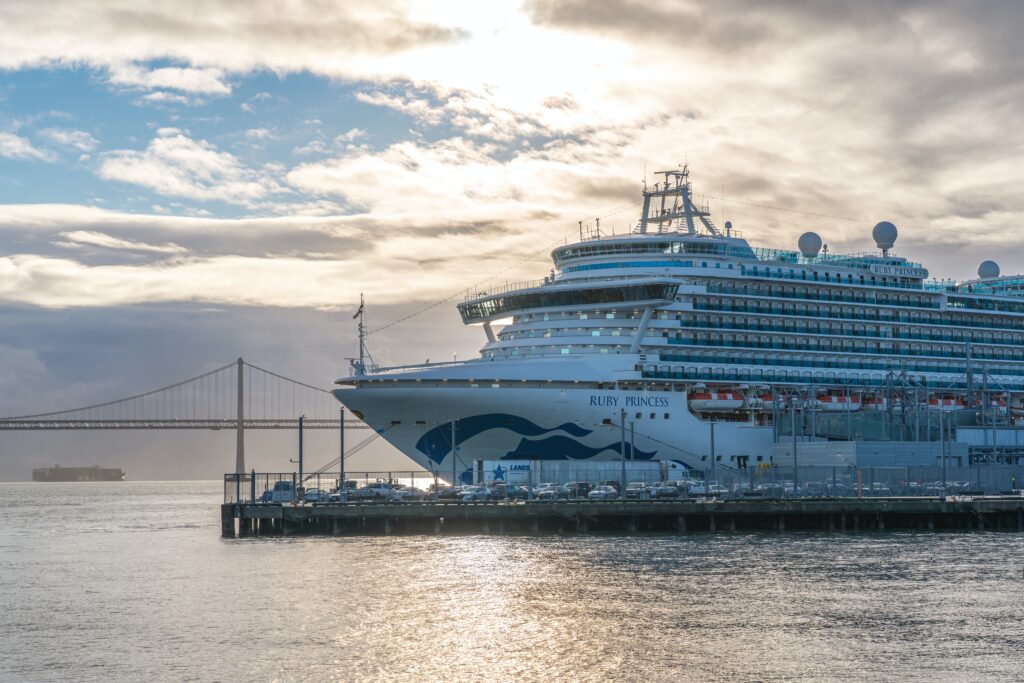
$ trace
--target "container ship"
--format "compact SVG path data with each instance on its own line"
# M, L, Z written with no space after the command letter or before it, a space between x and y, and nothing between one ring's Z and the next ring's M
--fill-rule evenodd
M899 232L886 220L873 226L874 250L847 254L831 253L816 232L801 235L795 250L754 247L728 222L718 228L706 206L696 205L687 168L659 173L659 182L642 189L643 210L634 229L624 234L580 233L580 240L552 250L553 270L543 279L469 294L457 307L465 324L479 326L485 339L478 359L381 368L366 355L360 306L360 350L348 376L336 380L335 398L425 469L464 477L474 460L554 460L669 459L696 470L763 466L795 440L933 444L969 440L973 457L1006 464L1024 464L1024 277L1005 276L993 260L980 264L977 278L963 282L930 279L925 266L892 253Z
M127 475L119 468L103 468L98 466L84 467L62 467L57 465L53 467L38 468L33 469L32 476L33 481L44 482L89 482L112 481L123 481Z

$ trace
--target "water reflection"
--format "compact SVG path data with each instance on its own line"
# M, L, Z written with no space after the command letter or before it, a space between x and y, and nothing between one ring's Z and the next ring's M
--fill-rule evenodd
M37 484L0 485L0 577L0 680L366 680L646 679L651 680L1019 680L1024 633L1021 588L1024 578L1024 535L987 533L949 534L737 534L636 537L509 537L269 538L223 541L218 538L218 482L40 488Z

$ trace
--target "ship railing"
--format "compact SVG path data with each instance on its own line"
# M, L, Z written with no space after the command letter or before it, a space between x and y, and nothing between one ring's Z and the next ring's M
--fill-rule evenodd
M525 289L530 289L554 283L550 279L546 278L545 279L514 282L507 282L503 285L476 291L467 290L464 295L464 301L468 301Z

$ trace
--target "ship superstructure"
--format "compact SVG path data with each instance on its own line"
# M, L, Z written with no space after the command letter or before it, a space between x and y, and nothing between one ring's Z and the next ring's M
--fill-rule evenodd
M797 430L813 439L936 440L940 424L1009 425L1024 411L1024 276L1000 276L997 264L985 261L976 280L964 283L929 280L926 268L891 253L898 234L893 223L879 222L872 232L877 252L831 255L815 233L804 233L795 251L754 248L727 222L718 229L706 207L695 205L687 168L659 173L661 181L644 189L641 218L632 233L610 236L596 233L553 250L554 271L544 279L471 294L457 306L465 324L482 326L487 340L477 360L382 369L359 362L334 395L402 451L430 470L461 473L476 459L530 459L653 458L677 460L694 469L749 466L769 460L774 443Z

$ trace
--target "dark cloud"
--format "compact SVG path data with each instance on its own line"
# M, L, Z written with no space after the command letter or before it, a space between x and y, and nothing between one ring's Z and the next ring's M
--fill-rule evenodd
M53 311L6 305L0 311L0 417L72 408L127 396L182 380L228 363L240 356L253 364L317 386L329 387L335 378L349 374L346 358L356 352L355 326L348 312L326 313L302 309L215 307L181 304ZM28 479L32 467L99 463L125 467L133 479L164 478L216 478L232 467L233 434L216 432L19 433L0 431L0 480ZM464 328L452 303L370 336L369 348L380 365L391 365L474 355L485 339L479 328ZM265 470L291 469L286 458L294 456L294 433L248 433L250 465ZM399 469L412 467L406 458L386 444L376 444L351 465L352 469ZM367 291L367 324L374 329L419 309L423 301L396 306L377 306L371 289ZM321 432L310 434L310 463L325 462L336 454L336 435Z

